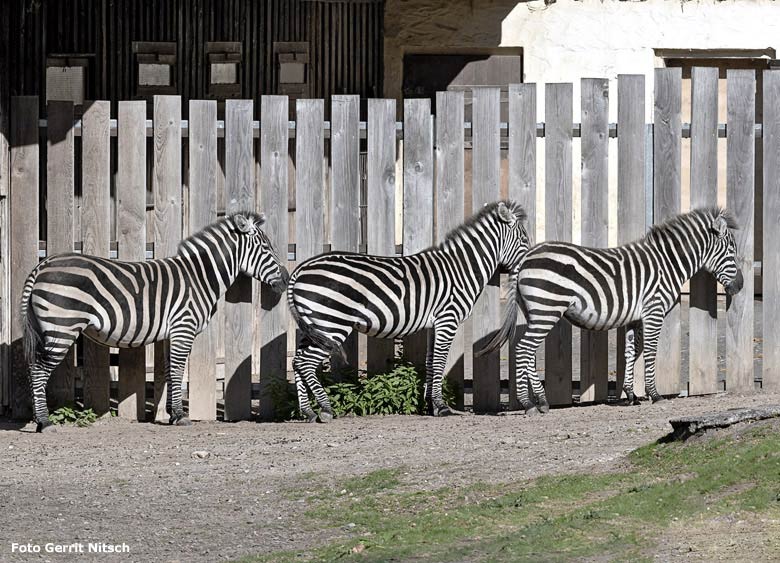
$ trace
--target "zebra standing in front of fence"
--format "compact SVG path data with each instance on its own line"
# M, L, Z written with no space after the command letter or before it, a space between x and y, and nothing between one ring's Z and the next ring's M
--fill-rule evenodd
M677 216L651 229L641 240L619 247L604 249L589 248L561 242L541 243L530 250L523 261L510 297L502 329L477 355L495 349L512 336L516 326L518 309L522 309L526 320L525 329L516 347L516 380L518 400L527 413L537 412L528 395L528 379L540 410L545 413L549 408L534 366L536 350L552 328L564 317L575 326L592 330L605 330L626 326L625 345L626 370L623 389L630 403L635 403L633 388L634 363L644 350L646 389L653 402L663 399L655 387L655 367L658 339L664 318L679 298L683 284L701 269L711 272L731 296L743 287L743 276L738 266L735 240L731 230L738 227L725 209L705 207Z
M171 424L185 425L189 423L182 406L181 385L184 367L196 335L202 331L215 312L218 300L241 274L249 275L270 285L279 294L285 289L289 276L261 227L265 220L262 214L241 211L216 222L181 242L177 254L173 257L142 262L126 262L76 254L64 254L48 258L35 267L25 282L21 303L25 350L30 369L30 381L38 433L49 425L45 391L48 378L81 333L101 344L125 348L138 347L166 339L170 339L170 357L166 365L166 378L168 383L167 406Z
M513 273L529 248L529 240L524 224L527 216L521 206L513 202L497 202L487 205L469 220L449 234L439 245L416 254L403 257L383 257L341 252L328 253L309 259L298 266L291 276L287 294L290 308L303 336L293 362L299 405L302 414L311 422L318 419L309 402L306 386L310 388L321 408L320 421L329 421L334 416L329 400L316 375L316 370L325 358L334 351L343 354L343 343L354 329L374 337L391 338L408 335L431 327L427 353L425 396L429 409L435 416L451 414L442 397L442 378L449 351L458 326L471 312L479 295L499 267Z

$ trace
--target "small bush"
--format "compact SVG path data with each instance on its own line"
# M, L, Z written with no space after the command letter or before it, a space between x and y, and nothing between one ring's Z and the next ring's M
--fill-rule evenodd
M98 419L98 415L91 409L80 410L74 407L68 406L59 408L49 415L50 422L57 424L74 424L80 427L85 427L90 425Z

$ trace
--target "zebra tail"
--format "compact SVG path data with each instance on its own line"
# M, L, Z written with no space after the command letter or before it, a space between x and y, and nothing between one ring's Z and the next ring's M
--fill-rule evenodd
M494 351L500 347L504 342L513 340L516 331L518 312L520 308L520 304L517 298L516 281L516 275L510 275L509 281L510 283L505 312L503 316L503 323L500 329L487 344L475 353L475 357L480 357Z
M29 303L33 287L37 277L38 268L35 268L28 277L24 286L21 301L21 324L23 328L23 344L25 357L28 365L32 366L43 350L43 340L38 320L30 310Z
M347 355L342 345L332 340L303 319L294 302L292 288L295 280L291 280L288 286L288 306L292 316L296 324L301 330L306 338L310 340L317 346L327 351L332 354L334 353L338 354L343 362L347 364Z

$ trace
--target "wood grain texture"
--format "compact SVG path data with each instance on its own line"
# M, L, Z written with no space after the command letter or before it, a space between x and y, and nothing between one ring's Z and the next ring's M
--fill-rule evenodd
M47 153L46 157L47 175L46 205L47 215L47 257L74 251L74 145L73 134L74 112L72 102L48 102ZM51 374L47 387L47 399L52 410L64 406L73 404L75 400L75 382L77 375L75 364L75 346L73 346L62 362Z
M225 308L225 345L224 416L226 421L247 420L251 418L251 380L253 327L252 280L241 276L227 292ZM255 210L254 167L252 127L253 105L251 100L226 100L225 114L225 209L227 214L242 211L251 211Z
M12 303L19 303L26 278L38 262L39 220L39 180L38 98L34 96L12 97L9 133L10 145L10 241L10 298ZM23 332L20 315L11 314L11 339L12 343L11 358L12 375L9 388L9 402L12 416L17 419L29 419L32 413L28 377L28 366L24 356L22 340Z
M177 96L154 96L154 149L153 189L154 195L154 258L164 258L176 254L182 233L182 186L181 163L182 144L181 137L181 98ZM154 420L158 422L167 422L169 417L165 410L167 387L165 380L165 374L169 345L168 341L155 344Z
M508 150L509 180L508 193L509 199L519 202L526 211L528 218L526 228L532 243L536 240L536 202L537 180L536 176L537 154L536 122L537 102L537 85L532 83L509 85L509 143ZM509 409L514 410L521 408L517 399L515 346L526 320L519 314L517 332L514 341L509 344Z
M645 83L643 75L619 75L618 82L618 244L626 244L644 235L646 228L645 169ZM617 340L617 382L616 393L619 399L621 395L625 370L625 330L619 329ZM636 361L634 373L634 391L637 396L644 396L645 388L643 354Z
M754 390L753 346L754 290L753 262L754 258L755 129L756 75L754 70L736 70L728 69L727 77L727 207L736 219L740 229L733 231L737 247L738 266L743 273L744 285L741 292L730 298L727 303L726 358L726 387L728 391L748 392Z
M581 204L582 222L581 245L603 248L608 246L608 135L609 81L604 78L585 78L581 84L581 113L582 117L581 134ZM593 331L581 330L581 365L580 402L606 401L607 397L608 355L608 333L604 331Z
M12 372L10 362L11 335L11 317L13 309L10 296L10 240L8 235L10 231L9 195L10 183L9 109L10 105L8 81L3 81L0 85L0 416L5 416L10 407L10 381ZM0 44L7 48L10 35L9 26L10 4L4 3L0 8ZM0 76L5 76L8 71L8 58L3 56L0 62Z
M288 98L284 96L263 96L261 103L261 141L260 145L261 187L260 200L267 219L264 229L276 251L283 257L282 262L286 265L286 250L288 246ZM262 287L260 324L261 328L260 383L261 394L260 405L260 416L264 419L272 419L274 414L270 388L273 381L285 381L287 369L287 333L289 324L287 303L285 295L276 295L266 286Z
M545 93L545 240L572 241L572 135L573 117L572 84L546 84ZM548 335L545 345L545 387L547 398L551 405L569 405L572 401L572 327L567 321L561 320Z
M330 236L331 250L337 250L355 252L359 251L360 223L359 205L360 200L359 139L359 97L350 95L336 95L331 97L331 144ZM358 337L353 333L344 344L348 365L354 368L358 368ZM335 356L330 360L336 371L344 367L339 359Z
M464 185L464 95L462 91L437 92L436 101L435 190L435 243L441 242L448 233L462 223L465 214ZM464 327L460 326L456 332L445 369L445 376L460 390L464 390ZM463 409L464 397L459 392L457 408Z
M368 254L387 256L395 256L395 198L396 140L395 125L396 105L395 100L381 99L369 99L368 103L367 144L367 195L366 208L371 211L366 216L367 230L367 246ZM367 345L367 367L369 372L383 373L391 370L394 357L394 339L369 338Z
M111 238L110 147L110 101L97 101L91 103L82 116L82 193L81 216L83 253L108 258ZM84 342L84 406L101 415L109 412L110 402L110 359L109 348L95 343L85 337Z
M690 172L691 182L690 192L692 208L717 205L717 150L718 68L693 68L691 83L692 93L691 156ZM690 280L690 354L689 395L713 393L718 391L717 376L717 347L717 296L715 279L710 273L700 272Z
M188 214L189 234L194 234L217 220L217 101L189 101L189 136L188 140L189 158L189 197ZM202 333L196 337L189 360L189 417L193 420L216 420L216 325L212 319Z
M653 157L654 206L653 213L653 223L659 223L681 212L681 68L660 68L655 70L654 78L655 82ZM658 349L665 351L657 356L656 367L656 384L658 392L662 395L677 395L681 390L681 346L680 305L679 300L666 315L659 339Z
M413 254L431 246L433 242L433 201L434 197L433 182L434 165L433 160L433 141L431 127L431 114L430 99L411 99L404 101L403 188L403 250L405 255ZM404 338L404 355L417 365L425 365L426 353L428 341L426 330L417 334Z
M141 261L145 259L146 239L146 157L147 153L145 120L146 116L146 101L122 101L118 107L118 151L116 190L117 208L117 233L118 259L129 261ZM145 420L146 352L145 348L138 349L119 349L119 381L118 416L141 421Z
M324 100L296 100L296 176L295 180L296 188L296 259L297 265L322 252L325 237L324 228L324 209L323 158L325 141L324 136Z
M780 390L780 276L775 274L780 271L780 251L770 252L769 249L776 249L780 234L780 70L771 70L763 73L763 228L763 271L774 275L762 275L763 322L763 355L762 384L765 389Z
M473 88L473 123L472 210L475 214L486 204L500 199L500 90L496 88ZM473 407L475 412L496 412L500 405L500 381L499 350L473 360ZM497 272L485 288L475 304L472 316L472 335L474 352L482 348L492 337L500 326L499 277Z

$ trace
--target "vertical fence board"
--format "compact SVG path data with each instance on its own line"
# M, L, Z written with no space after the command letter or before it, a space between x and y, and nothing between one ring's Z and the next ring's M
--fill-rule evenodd
M726 343L726 386L729 391L752 391L754 387L753 352L754 290L753 264L754 252L755 135L756 74L754 70L729 70L727 76L727 206L741 227L733 233L737 247L738 265L743 273L744 283L742 291L728 300Z
M546 84L545 95L545 237L548 240L572 241L572 138L573 116L572 84L568 83ZM545 387L548 400L552 405L569 405L572 400L572 328L568 321L562 320L550 332L545 343Z
M780 70L772 70L763 72L763 246L762 271L774 274L762 276L763 322L763 354L762 385L764 389L780 390L780 327L780 276L776 275L780 270L780 252L770 250L777 249L777 242L780 238Z
M435 203L436 243L440 243L446 235L463 221L464 215L464 93L454 92L436 92L436 149L435 176L436 180ZM462 325L457 331L450 352L444 374L460 391L456 408L463 408L464 346L464 330Z
M608 80L602 78L582 79L581 90L581 191L582 227L581 243L585 246L606 247L608 243L608 123L609 98ZM593 331L581 330L581 365L580 402L604 401L607 397L608 352L608 333L604 331Z
M288 245L288 99L284 96L263 96L261 100L261 135L260 152L261 174L261 203L267 219L264 229L273 246L282 258L282 263L286 265L286 252ZM273 381L286 381L288 313L285 294L275 295L268 286L263 286L261 300L261 330L260 413L262 418L269 419L274 417L271 387Z
M296 262L298 266L304 261L322 252L324 239L324 197L323 174L324 134L324 100L297 100L296 149L296 176L295 180L296 194Z
M351 95L333 95L331 99L331 168L330 241L332 250L355 252L359 251L360 223L359 205L360 201L359 138L359 97ZM357 335L353 333L344 344L348 364L354 368L358 367ZM335 355L330 363L337 368L342 367L339 359Z
M230 421L251 419L251 382L253 322L252 291L252 280L242 277L237 280L226 294L225 317L225 342L224 419ZM255 210L253 140L252 123L253 102L249 100L227 100L225 108L225 208L227 214L242 211L251 211Z
M110 150L110 101L97 101L90 104L82 119L82 197L81 214L83 253L108 258L111 237ZM110 351L108 347L97 344L84 338L84 405L100 415L108 412L110 405Z
M168 257L176 254L182 231L182 186L181 163L182 144L180 124L181 118L181 98L177 96L154 96L154 163L153 180L154 202L154 255L156 259ZM168 418L165 399L167 390L165 371L168 364L169 342L155 343L154 412L154 419L159 422L167 422Z
M47 195L46 199L47 217L47 256L73 252L74 248L74 148L73 131L74 115L72 102L53 101L48 103L47 110L48 124L47 133L48 137L46 158L47 172ZM77 374L75 363L75 345L68 352L64 360L51 374L47 388L48 400L52 408L73 404L75 397L74 391Z
M619 75L618 82L618 244L628 243L644 235L646 227L645 168L645 83L643 75ZM620 398L625 371L625 330L621 328L618 332L617 343L617 379L616 396ZM634 391L637 396L643 396L645 388L644 378L643 355L638 354L634 372L635 378Z
M117 208L117 227L118 259L128 261L141 261L145 260L146 234L146 101L124 101L119 103L118 116L118 155L116 188ZM118 416L143 421L145 414L146 352L144 347L139 349L119 349L119 381Z
M498 88L475 88L473 92L473 155L472 182L473 212L478 212L486 204L498 200L500 196L500 92ZM474 358L473 373L473 407L476 412L495 411L499 408L500 394L499 351L495 351L478 358ZM475 352L484 346L498 329L500 324L499 293L499 277L496 272L475 304L472 320L473 350Z
M433 140L430 125L430 99L410 99L404 101L404 119L403 168L404 172L403 207L403 250L405 255L413 254L431 246L433 239L433 172ZM427 342L426 331L404 338L404 354L410 360L419 365L425 365Z
M681 68L660 68L655 70L655 86L653 171L654 195L653 222L657 224L681 212ZM675 395L680 392L681 350L680 304L679 298L664 320L658 343L658 349L663 352L658 354L656 365L656 384L658 392L662 395Z
M509 199L519 202L528 214L527 231L532 243L535 242L536 224L536 131L537 89L536 84L515 84L509 86L509 145L508 149L509 171L509 182L508 191ZM510 343L509 360L510 410L516 410L520 408L517 396L515 374L516 368L515 345L522 331L518 330L514 342ZM525 319L518 319L518 324L525 324Z
M10 129L9 133L11 149L10 158L10 236L11 242L10 295L12 303L18 304L26 278L38 262L39 220L39 183L38 96L27 96L11 98ZM28 380L28 368L24 353L22 340L23 332L20 315L11 314L11 340L12 344L11 359L12 377L10 383L10 404L13 417L21 419L28 418L31 413L30 390Z
M0 416L4 416L9 406L10 398L9 392L11 371L10 360L10 328L13 306L11 302L9 289L10 281L10 242L9 185L9 168L10 148L8 141L8 111L6 91L4 85L0 85ZM4 67L5 62L0 62L0 67Z
M395 123L396 105L394 100L370 99L368 105L367 175L368 179L366 208L371 211L366 214L367 224L367 249L369 254L388 256L395 256L395 186L396 144ZM394 343L392 339L377 339L369 338L367 349L367 368L369 372L384 372L391 366L394 355Z
M217 101L193 101L189 101L189 135L188 139L189 157L189 200L188 204L189 216L189 233L193 234L217 220L217 196L216 192L217 172ZM193 420L216 420L216 325L212 320L202 333L196 337L189 361L189 417Z
M691 81L692 95L691 151L690 178L691 208L717 205L717 129L718 107L718 68L693 68ZM693 277L690 284L690 365L689 391L691 395L717 392L717 300L716 283L711 273L701 272Z

